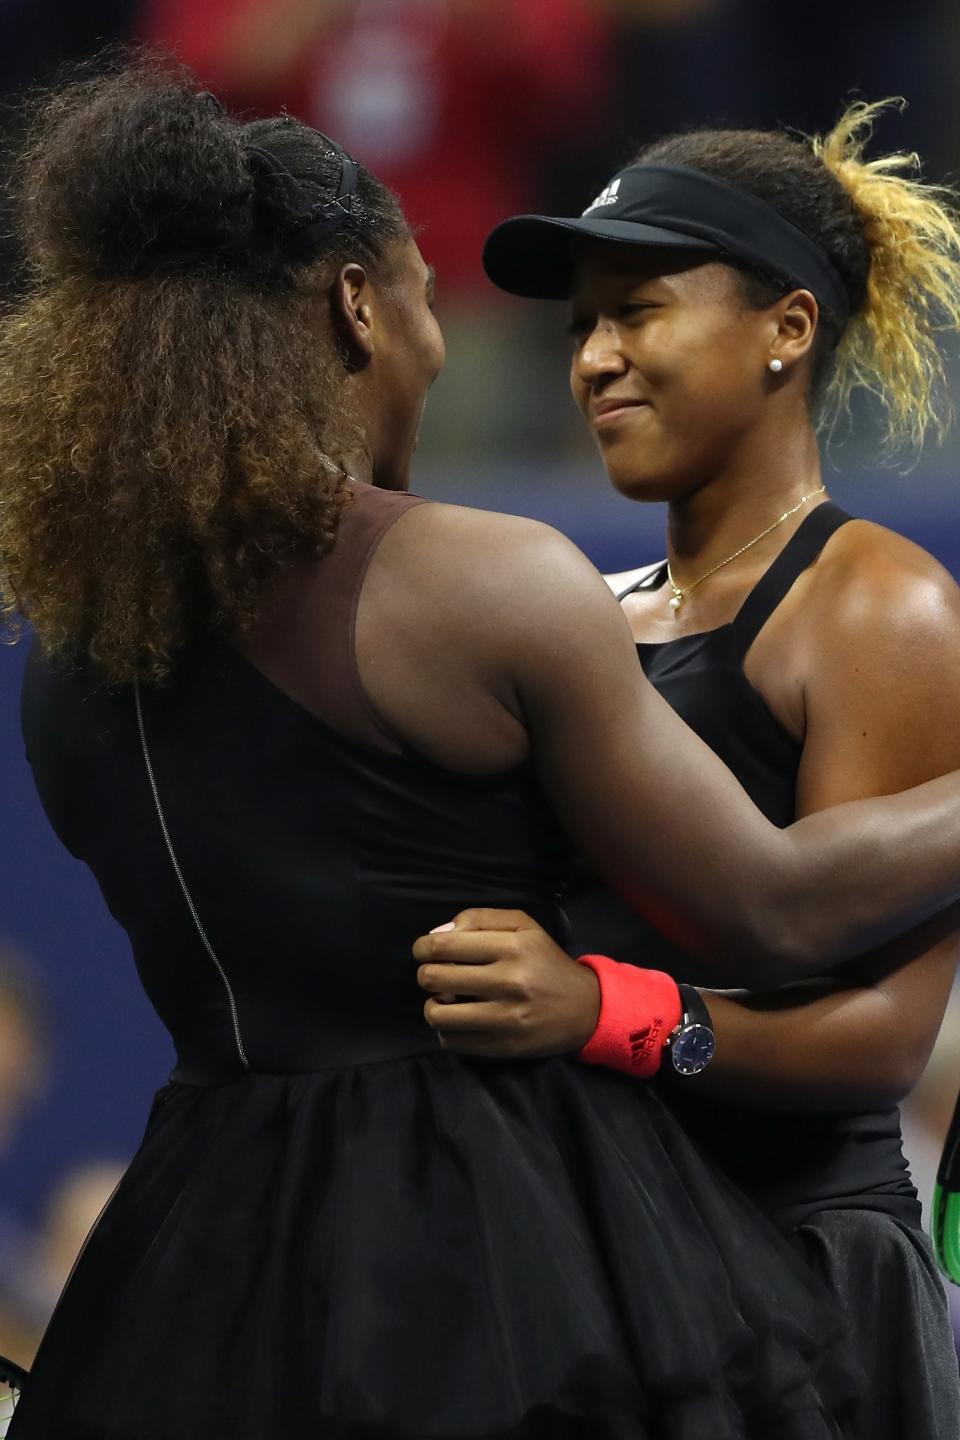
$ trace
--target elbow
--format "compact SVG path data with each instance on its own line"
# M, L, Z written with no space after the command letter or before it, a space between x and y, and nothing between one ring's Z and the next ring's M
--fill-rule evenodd
M738 928L738 935L734 941L738 958L736 982L758 993L777 989L792 982L823 973L828 968L827 943L816 913L790 914L784 905L775 902L767 905L754 906Z
M837 1087L837 1099L841 1101L844 1109L882 1111L896 1107L908 1096L918 1082L924 1068L915 1064L911 1055L885 1052L874 1073L861 1073L846 1089L842 1085Z
M876 1089L883 1099L877 1102L889 1107L900 1104L915 1088L924 1074L932 1046L926 1038L913 1040L908 1036L902 1036L900 1045L890 1045L883 1054L883 1073L878 1075Z
M688 952L696 955L708 971L714 987L744 989L758 994L772 991L817 971L811 952L803 941L798 947L796 937L779 924L766 924L754 909L740 921L734 914L728 917L729 923L721 933L672 933L671 937Z
M874 940L870 907L850 898L840 912L822 881L814 888L810 882L798 887L791 848L784 849L788 862L785 868L779 867L773 855L766 883L749 902L751 927L748 960L756 981L765 989L822 975L841 962L849 961L872 947ZM789 847L790 831L780 832Z

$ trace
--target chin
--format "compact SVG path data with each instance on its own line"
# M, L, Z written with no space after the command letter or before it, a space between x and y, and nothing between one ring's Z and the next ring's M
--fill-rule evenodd
M636 501L653 503L669 501L675 497L677 488L676 480L667 475L647 467L618 463L615 456L605 455L604 460L608 478L613 488L626 498Z

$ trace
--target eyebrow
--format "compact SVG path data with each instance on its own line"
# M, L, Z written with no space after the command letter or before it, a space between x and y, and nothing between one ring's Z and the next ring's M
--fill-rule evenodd
M436 280L436 268L432 265L427 265L426 286L427 292L431 291L435 288Z

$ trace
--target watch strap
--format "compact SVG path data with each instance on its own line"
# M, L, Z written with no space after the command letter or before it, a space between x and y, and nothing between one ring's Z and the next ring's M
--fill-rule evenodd
M679 982L678 986L683 1010L682 1024L700 1024L713 1031L712 1019L706 1002L698 989L691 985Z

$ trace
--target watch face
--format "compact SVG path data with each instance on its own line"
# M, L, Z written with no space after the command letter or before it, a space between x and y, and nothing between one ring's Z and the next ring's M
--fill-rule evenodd
M695 1023L682 1028L672 1041L671 1048L671 1055L674 1068L682 1075L693 1075L702 1071L709 1063L715 1052L715 1037L713 1031L706 1026Z

